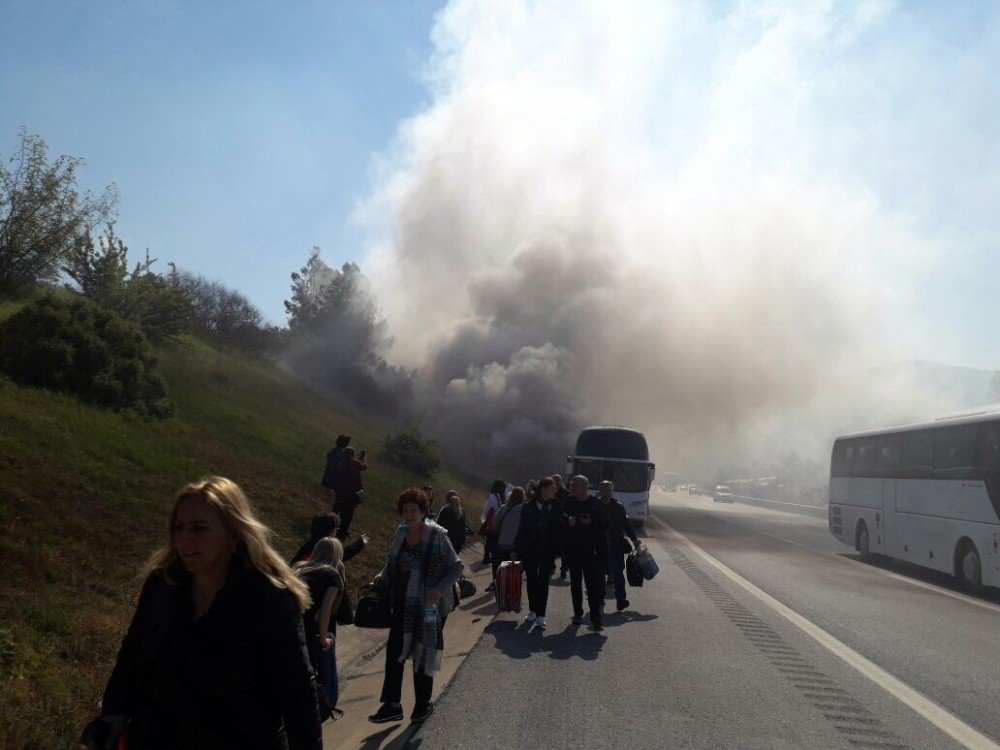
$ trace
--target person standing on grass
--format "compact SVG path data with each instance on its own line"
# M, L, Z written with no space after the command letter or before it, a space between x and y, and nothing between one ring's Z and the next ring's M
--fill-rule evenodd
M334 616L344 594L345 586L343 562L344 550L341 542L337 538L325 537L318 541L308 560L298 563L294 570L307 585L312 603L303 615L303 624L310 661L319 681L321 717L326 718L335 713L339 695L339 685L336 660L336 620Z
M386 649L385 674L379 710L367 718L375 724L402 721L401 692L405 661L412 660L416 704L410 718L413 723L422 723L432 712L433 677L440 669L444 648L443 629L445 621L453 606L452 589L461 576L464 566L452 547L445 529L427 519L429 500L423 491L410 487L397 497L397 507L402 520L391 543L387 564L373 582L373 586L389 594L391 603L391 623Z
M582 583L586 585L591 627L596 631L603 630L604 575L606 569L607 539L604 508L598 500L588 494L589 481L586 476L578 475L572 478L569 489L570 495L563 507L563 552L568 562L573 610L573 624L579 624L583 617L583 598Z
M322 486L334 492L334 497L331 504L335 504L340 492L346 460L345 449L349 446L352 437L342 434L336 438L335 447L328 452L325 466L321 481Z
M617 606L619 612L631 605L627 598L624 572L625 568L625 556L629 553L627 538L631 540L632 544L637 550L642 547L642 543L638 538L627 515L626 509L613 495L613 482L606 480L599 484L599 498L604 508L606 519L608 547L608 563L613 582Z
M465 514L461 504L461 500L458 492L450 489L446 494L446 503L438 515L436 522L447 530L448 536L456 553L460 553L465 544L467 529L467 523Z
M350 534L350 528L356 508L363 502L363 481L360 473L368 469L368 465L364 458L356 457L356 450L351 446L346 446L344 450L344 461L342 475L338 490L336 509L340 517L340 525L337 536L342 542L346 542Z
M554 514L552 505L556 492L556 482L549 476L537 483L535 500L528 501L521 512L520 524L515 545L515 554L523 563L526 571L529 612L525 618L526 623L544 630L547 624L545 619L550 577L554 570L555 558L558 545L559 517Z
M315 515L311 521L310 537L300 547L290 561L291 566L309 559L317 543L325 537L336 537L340 521L339 516L331 511ZM369 535L362 534L353 542L343 546L343 561L347 562L363 550L369 541Z
M254 516L246 496L233 481L220 477L210 477L182 488L169 516L166 543L147 562L145 584L103 696L102 715L93 732L107 736L91 747L117 747L117 738L127 726L130 747L145 750L322 750L322 734L314 674L309 662L301 615L311 604L308 589L270 545L268 529Z
M481 523L479 534L483 540L484 552L482 563L484 565L491 563L493 550L493 523L497 512L504 503L506 488L506 482L502 479L498 479L493 482L481 515Z

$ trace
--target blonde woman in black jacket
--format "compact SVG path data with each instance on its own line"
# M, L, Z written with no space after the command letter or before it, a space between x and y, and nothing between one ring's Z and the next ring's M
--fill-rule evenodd
M310 604L308 591L268 542L268 530L254 516L246 496L234 482L220 477L211 477L181 489L170 516L167 543L148 561L146 582L103 697L101 723L107 735L105 747L113 747L122 730L129 732L129 750L322 750L322 735L314 676L307 655L301 614Z

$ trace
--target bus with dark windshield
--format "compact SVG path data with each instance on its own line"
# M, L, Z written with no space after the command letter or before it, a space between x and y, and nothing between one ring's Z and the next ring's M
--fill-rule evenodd
M649 460L649 452L646 438L642 432L627 428L611 426L594 426L583 429L577 438L573 454L567 457L567 476L582 475L587 477L591 489L596 493L600 482L607 480L613 483L615 497L623 504L630 519L638 526L642 526L649 515L649 493L655 474L655 464Z

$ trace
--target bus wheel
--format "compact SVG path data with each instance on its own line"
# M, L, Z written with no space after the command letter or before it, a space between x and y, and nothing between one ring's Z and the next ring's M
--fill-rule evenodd
M859 522L856 534L856 549L859 553L862 560L868 560L871 558L870 547L870 536L866 522L863 520Z
M956 554L956 577L965 589L971 592L979 592L982 587L982 574L981 559L973 541L964 538L958 546Z

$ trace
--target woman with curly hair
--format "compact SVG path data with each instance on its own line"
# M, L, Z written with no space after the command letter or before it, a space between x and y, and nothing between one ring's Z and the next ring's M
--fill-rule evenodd
M118 736L127 728L130 750L322 750L322 734L315 681L306 648L301 614L311 605L308 589L270 545L268 529L256 518L243 491L228 478L210 477L184 487L177 496L169 518L166 543L150 559L145 569L146 579L130 626L124 639L102 700L102 716L90 737L104 735L90 746L115 747Z
M452 546L445 529L427 519L429 501L425 491L412 488L404 491L397 498L398 511L403 520L396 532L390 548L387 564L372 583L375 587L389 593L391 605L391 624L386 650L385 675L379 710L368 718L374 723L386 723L402 720L401 691L405 661L412 660L416 704L410 720L417 724L423 721L432 713L433 675L439 671L444 650L443 633L444 623L453 606L452 588L462 574L464 566Z

